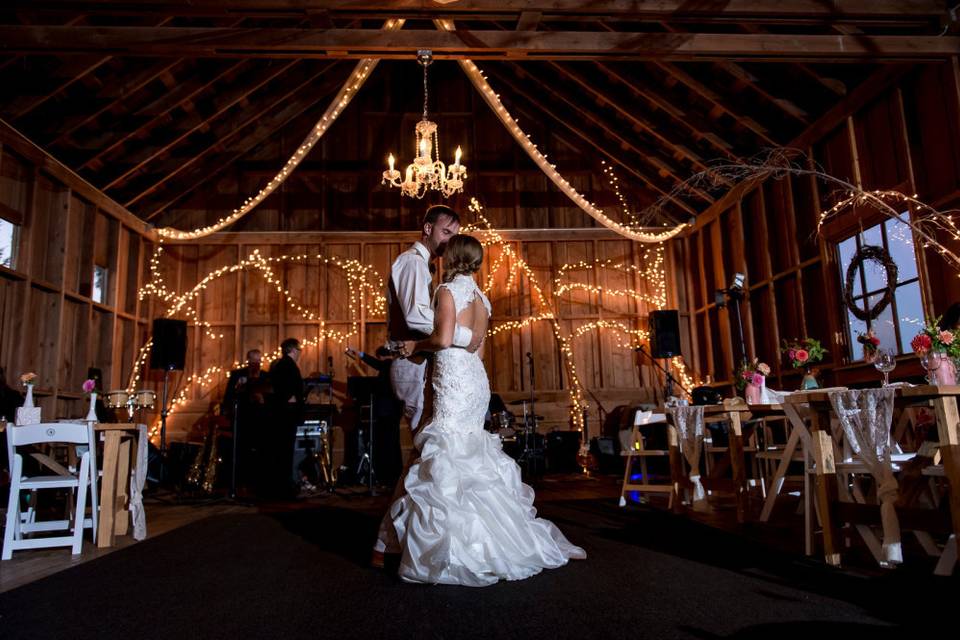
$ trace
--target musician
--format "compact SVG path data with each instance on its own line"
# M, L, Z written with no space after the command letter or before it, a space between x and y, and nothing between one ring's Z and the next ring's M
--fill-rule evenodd
M305 393L304 382L298 365L301 349L299 341L294 338L288 338L281 343L282 356L271 364L269 374L273 391L270 404L272 416L271 424L265 426L268 433L264 434L264 457L266 477L263 489L264 497L285 499L295 497L297 492L293 478L293 457L297 427L303 420Z

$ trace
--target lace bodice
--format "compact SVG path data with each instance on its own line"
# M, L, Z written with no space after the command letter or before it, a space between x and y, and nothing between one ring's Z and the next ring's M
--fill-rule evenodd
M473 299L479 297L487 311L488 315L492 315L492 308L488 299L480 289L473 278L464 274L459 274L450 282L441 284L437 289L437 294L442 289L447 289L452 295L454 300L456 313L458 314L469 306ZM433 303L436 307L436 296Z

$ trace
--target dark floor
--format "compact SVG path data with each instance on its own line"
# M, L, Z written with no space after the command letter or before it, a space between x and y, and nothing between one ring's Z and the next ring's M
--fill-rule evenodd
M957 591L958 579L936 579L926 571L836 571L779 544L762 541L777 530L748 529L732 532L646 506L616 507L616 478L549 477L538 483L538 509L588 552L589 558L523 581L480 588L408 586L390 573L368 568L369 550L386 497L370 498L355 490L298 502L212 516L0 595L0 636L7 638L71 637L76 638L360 637L367 638L417 637L642 638L791 637L824 631L859 632L885 638L934 620ZM722 519L723 508L710 518Z

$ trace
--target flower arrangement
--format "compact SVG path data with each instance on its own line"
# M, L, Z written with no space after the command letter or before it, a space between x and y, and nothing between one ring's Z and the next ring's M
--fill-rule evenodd
M770 374L770 368L766 363L760 362L756 357L750 362L743 362L737 372L735 378L735 385L739 390L743 390L747 384L752 384L756 386L761 386L764 382L764 378Z
M911 346L916 354L921 357L932 351L945 353L954 359L960 357L960 340L956 339L954 333L948 330L939 329L940 317L928 321L925 327L911 340Z
M875 358L881 341L876 336L873 329L868 329L866 333L858 334L857 342L861 344L864 352L865 360L868 362L872 362Z
M31 372L21 374L20 379L21 383L25 386L29 386L34 384L38 374Z
M801 340L797 340L790 342L784 341L784 346L782 352L786 354L787 359L791 361L791 365L795 368L807 367L814 363L821 361L828 351L822 347L820 341L813 338L806 337Z
M84 393L89 394L96 390L96 381L93 379L86 379L82 385L82 389Z

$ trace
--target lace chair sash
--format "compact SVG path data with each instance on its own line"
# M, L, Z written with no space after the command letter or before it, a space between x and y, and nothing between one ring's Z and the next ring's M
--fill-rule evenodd
M679 406L668 409L673 417L673 421L678 433L681 451L690 468L689 478L693 486L693 509L697 511L707 510L706 494L700 479L699 462L704 432L704 424L703 420L704 406Z
M894 505L898 495L898 484L893 471L891 431L895 390L890 387L877 389L850 390L831 392L829 397L847 442L851 449L865 464L877 483L883 530L882 555L887 563L902 563L902 554L899 524Z

